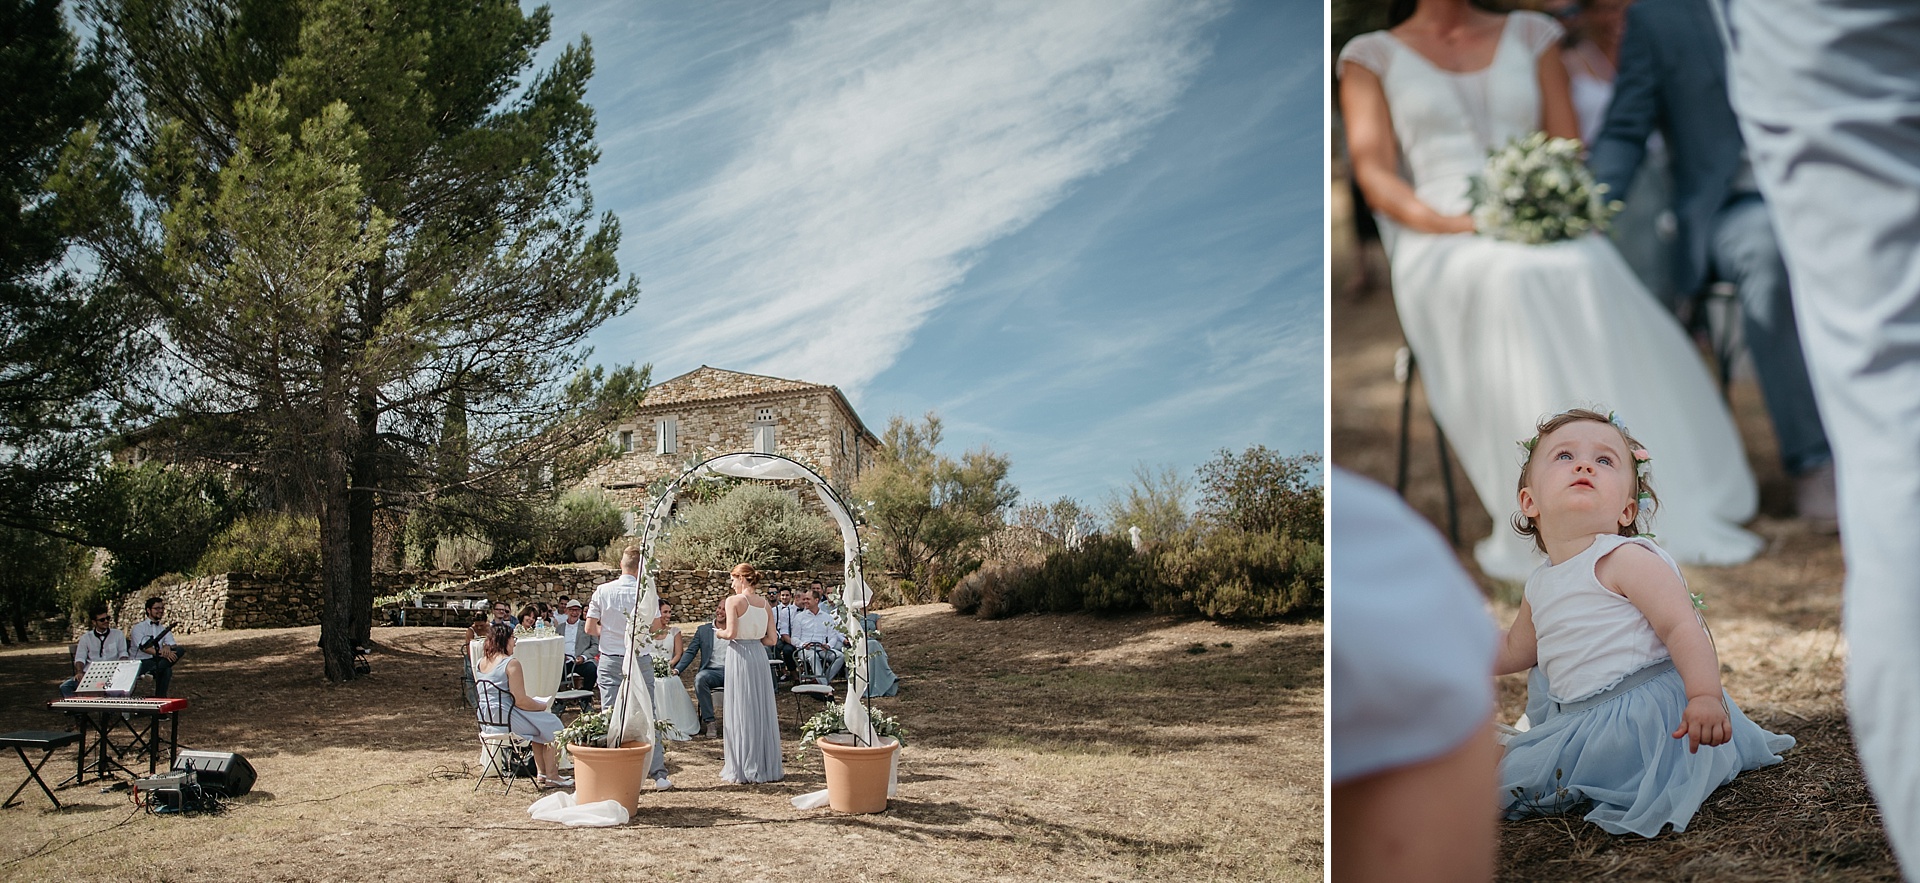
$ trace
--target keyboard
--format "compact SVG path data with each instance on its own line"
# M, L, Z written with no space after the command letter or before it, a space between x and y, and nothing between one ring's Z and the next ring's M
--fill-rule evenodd
M81 697L53 701L48 705L51 709L59 711L90 711L131 712L157 714L171 713L185 710L189 704L186 698L106 698Z

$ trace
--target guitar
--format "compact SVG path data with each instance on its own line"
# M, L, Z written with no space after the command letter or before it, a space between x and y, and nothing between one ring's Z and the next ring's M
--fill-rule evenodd
M159 642L177 626L177 623L168 625L160 632L144 641L139 645L139 649L143 652L150 654L154 654L159 646Z

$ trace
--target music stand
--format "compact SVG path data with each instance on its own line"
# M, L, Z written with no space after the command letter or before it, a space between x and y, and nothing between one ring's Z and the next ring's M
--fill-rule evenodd
M91 661L77 682L74 696L110 696L121 697L130 695L139 676L142 662L138 660Z

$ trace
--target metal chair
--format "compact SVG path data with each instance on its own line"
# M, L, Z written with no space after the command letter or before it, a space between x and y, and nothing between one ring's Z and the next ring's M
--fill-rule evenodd
M530 757L531 741L512 732L513 697L511 693L491 681L482 679L477 681L479 705L476 713L480 727L479 736L485 760L474 787L475 792L490 773L503 783L503 794L510 793L515 778L514 766ZM490 732L489 728L500 728L501 732Z
M1396 353L1395 378L1401 384L1402 394L1398 443L1398 456L1396 492L1405 499L1409 476L1410 425L1412 409L1413 385L1417 375L1417 364L1410 349L1402 346ZM1436 418L1433 423L1440 474L1445 495L1448 537L1454 547L1461 547L1457 501L1447 443Z

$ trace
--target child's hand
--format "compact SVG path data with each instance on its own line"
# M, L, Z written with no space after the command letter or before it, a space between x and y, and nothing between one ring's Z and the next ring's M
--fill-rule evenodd
M1702 744L1711 747L1729 742L1731 735L1731 720L1720 697L1699 696L1690 700L1684 711L1681 725L1670 735L1676 739L1686 736L1689 740L1689 751L1694 754Z

